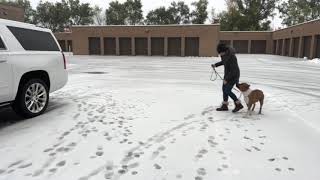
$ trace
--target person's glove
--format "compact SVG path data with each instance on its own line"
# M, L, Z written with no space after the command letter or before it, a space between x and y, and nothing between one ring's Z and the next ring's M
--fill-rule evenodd
M215 68L216 67L215 64L210 65L213 67L211 68Z

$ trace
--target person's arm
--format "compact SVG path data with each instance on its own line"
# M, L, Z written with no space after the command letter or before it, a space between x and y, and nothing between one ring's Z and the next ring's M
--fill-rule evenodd
M211 65L213 69L214 68L218 67L224 64L223 63L223 62L221 61L217 63Z
M214 67L218 67L224 64L223 63L221 60L220 62L213 64L216 66Z

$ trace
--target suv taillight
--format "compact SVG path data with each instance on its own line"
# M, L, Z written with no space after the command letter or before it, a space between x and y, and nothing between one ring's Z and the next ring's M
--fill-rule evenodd
M62 52L63 59L64 63L64 69L66 69L66 59L64 53Z

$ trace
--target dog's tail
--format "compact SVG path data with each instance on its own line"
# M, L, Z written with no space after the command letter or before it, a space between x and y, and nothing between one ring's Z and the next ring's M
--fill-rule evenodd
M262 107L264 103L264 94L261 95L263 95L259 102L260 102L260 107L259 114L263 113L262 112Z

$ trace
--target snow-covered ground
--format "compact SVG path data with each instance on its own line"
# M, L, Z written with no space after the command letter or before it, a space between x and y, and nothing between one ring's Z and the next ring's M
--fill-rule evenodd
M259 88L264 91L266 97L262 115L255 114L248 118L244 117L246 110L234 114L230 112L216 112L215 108L221 103L221 81L210 81L211 70L210 64L218 61L218 58L140 57L69 56L69 82L65 88L52 94L48 111L42 116L22 121L9 109L0 110L1 123L0 128L0 180L45 180L49 179L64 180L100 180L104 179L135 180L172 180L176 179L189 180L235 180L320 180L320 152L320 66L316 64L301 63L301 59L267 55L238 55L242 75L240 81L250 83L253 89ZM219 68L219 72L223 73L223 68Z

